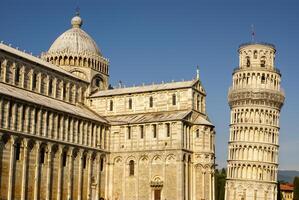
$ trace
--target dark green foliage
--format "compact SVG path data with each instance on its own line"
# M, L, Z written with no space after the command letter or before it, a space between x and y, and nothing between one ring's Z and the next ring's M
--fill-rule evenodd
M297 175L294 179L293 183L294 185L294 200L299 200L299 178Z
M278 181L277 186L277 200L282 200L283 198L282 199L282 194L280 189L280 185L284 183L283 181Z
M215 171L215 200L224 200L225 192L226 175L226 169L222 168L220 172L217 168Z

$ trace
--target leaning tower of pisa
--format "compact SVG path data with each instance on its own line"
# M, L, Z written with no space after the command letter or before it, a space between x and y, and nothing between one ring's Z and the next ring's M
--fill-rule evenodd
M280 85L281 81L281 73L275 66L275 46L271 44L261 43L248 43L240 46L238 51L239 53L239 67L235 68L233 74L233 82L228 95L228 99L231 111L230 132L228 151L227 182L226 183L226 200L276 200L277 186L278 154L279 124L280 110L283 104L285 97Z

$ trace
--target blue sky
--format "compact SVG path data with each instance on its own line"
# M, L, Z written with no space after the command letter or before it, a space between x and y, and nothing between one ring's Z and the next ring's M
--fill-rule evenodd
M12 0L1 0L0 7L0 39L4 41L27 51L32 51L34 55L38 55L43 51L47 51L51 44L59 35L70 27L70 20L75 13L75 9L79 4L81 16L84 21L83 29L91 35L100 47L103 54L110 59L110 78L112 85L116 85L120 79L127 86L138 84L195 78L196 65L200 66L201 79L208 94L207 101L207 108L210 118L216 127L217 135L216 141L217 163L221 167L226 165L226 157L229 128L229 107L227 101L227 92L231 82L233 68L237 67L238 61L237 51L239 44L250 41L252 23L255 27L256 40L275 44L277 48L276 66L282 71L282 85L286 93L286 101L281 114L280 149L280 169L299 169L299 76L298 56L299 40L299 1L258 1L254 0L246 1L220 1L134 0L100 0L96 1L86 0L69 1L53 0L49 1L31 0L22 1Z

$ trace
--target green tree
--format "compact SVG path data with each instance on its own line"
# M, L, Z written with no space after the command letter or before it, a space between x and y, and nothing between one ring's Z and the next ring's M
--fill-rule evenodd
M296 176L294 179L293 183L294 185L294 200L299 200L299 177Z
M283 198L282 199L282 194L280 189L280 185L284 183L280 181L278 181L277 186L277 200L282 200Z
M226 171L223 167L223 170L222 168L220 172L217 168L215 171L215 200L224 200L225 192L226 175Z

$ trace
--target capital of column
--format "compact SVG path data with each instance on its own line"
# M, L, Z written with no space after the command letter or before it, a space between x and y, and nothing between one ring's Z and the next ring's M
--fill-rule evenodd
M64 145L58 145L58 151L60 155L62 154L65 147Z
M81 149L79 149L78 152L79 158L80 156L81 160L85 152L85 150Z
M11 145L15 146L18 139L18 137L14 135L11 135L10 138L11 143L12 141Z
M69 146L68 153L67 155L72 158L73 158L74 154L74 147L70 147Z
M41 146L41 143L43 142L39 141L35 141L35 146L37 150L39 150Z
M97 162L100 162L102 155L102 153L96 153L96 157L95 157Z
M23 148L27 149L29 146L29 139L25 138L23 138L22 143Z
M87 154L87 159L90 160L91 160L93 155L93 151L88 151Z

